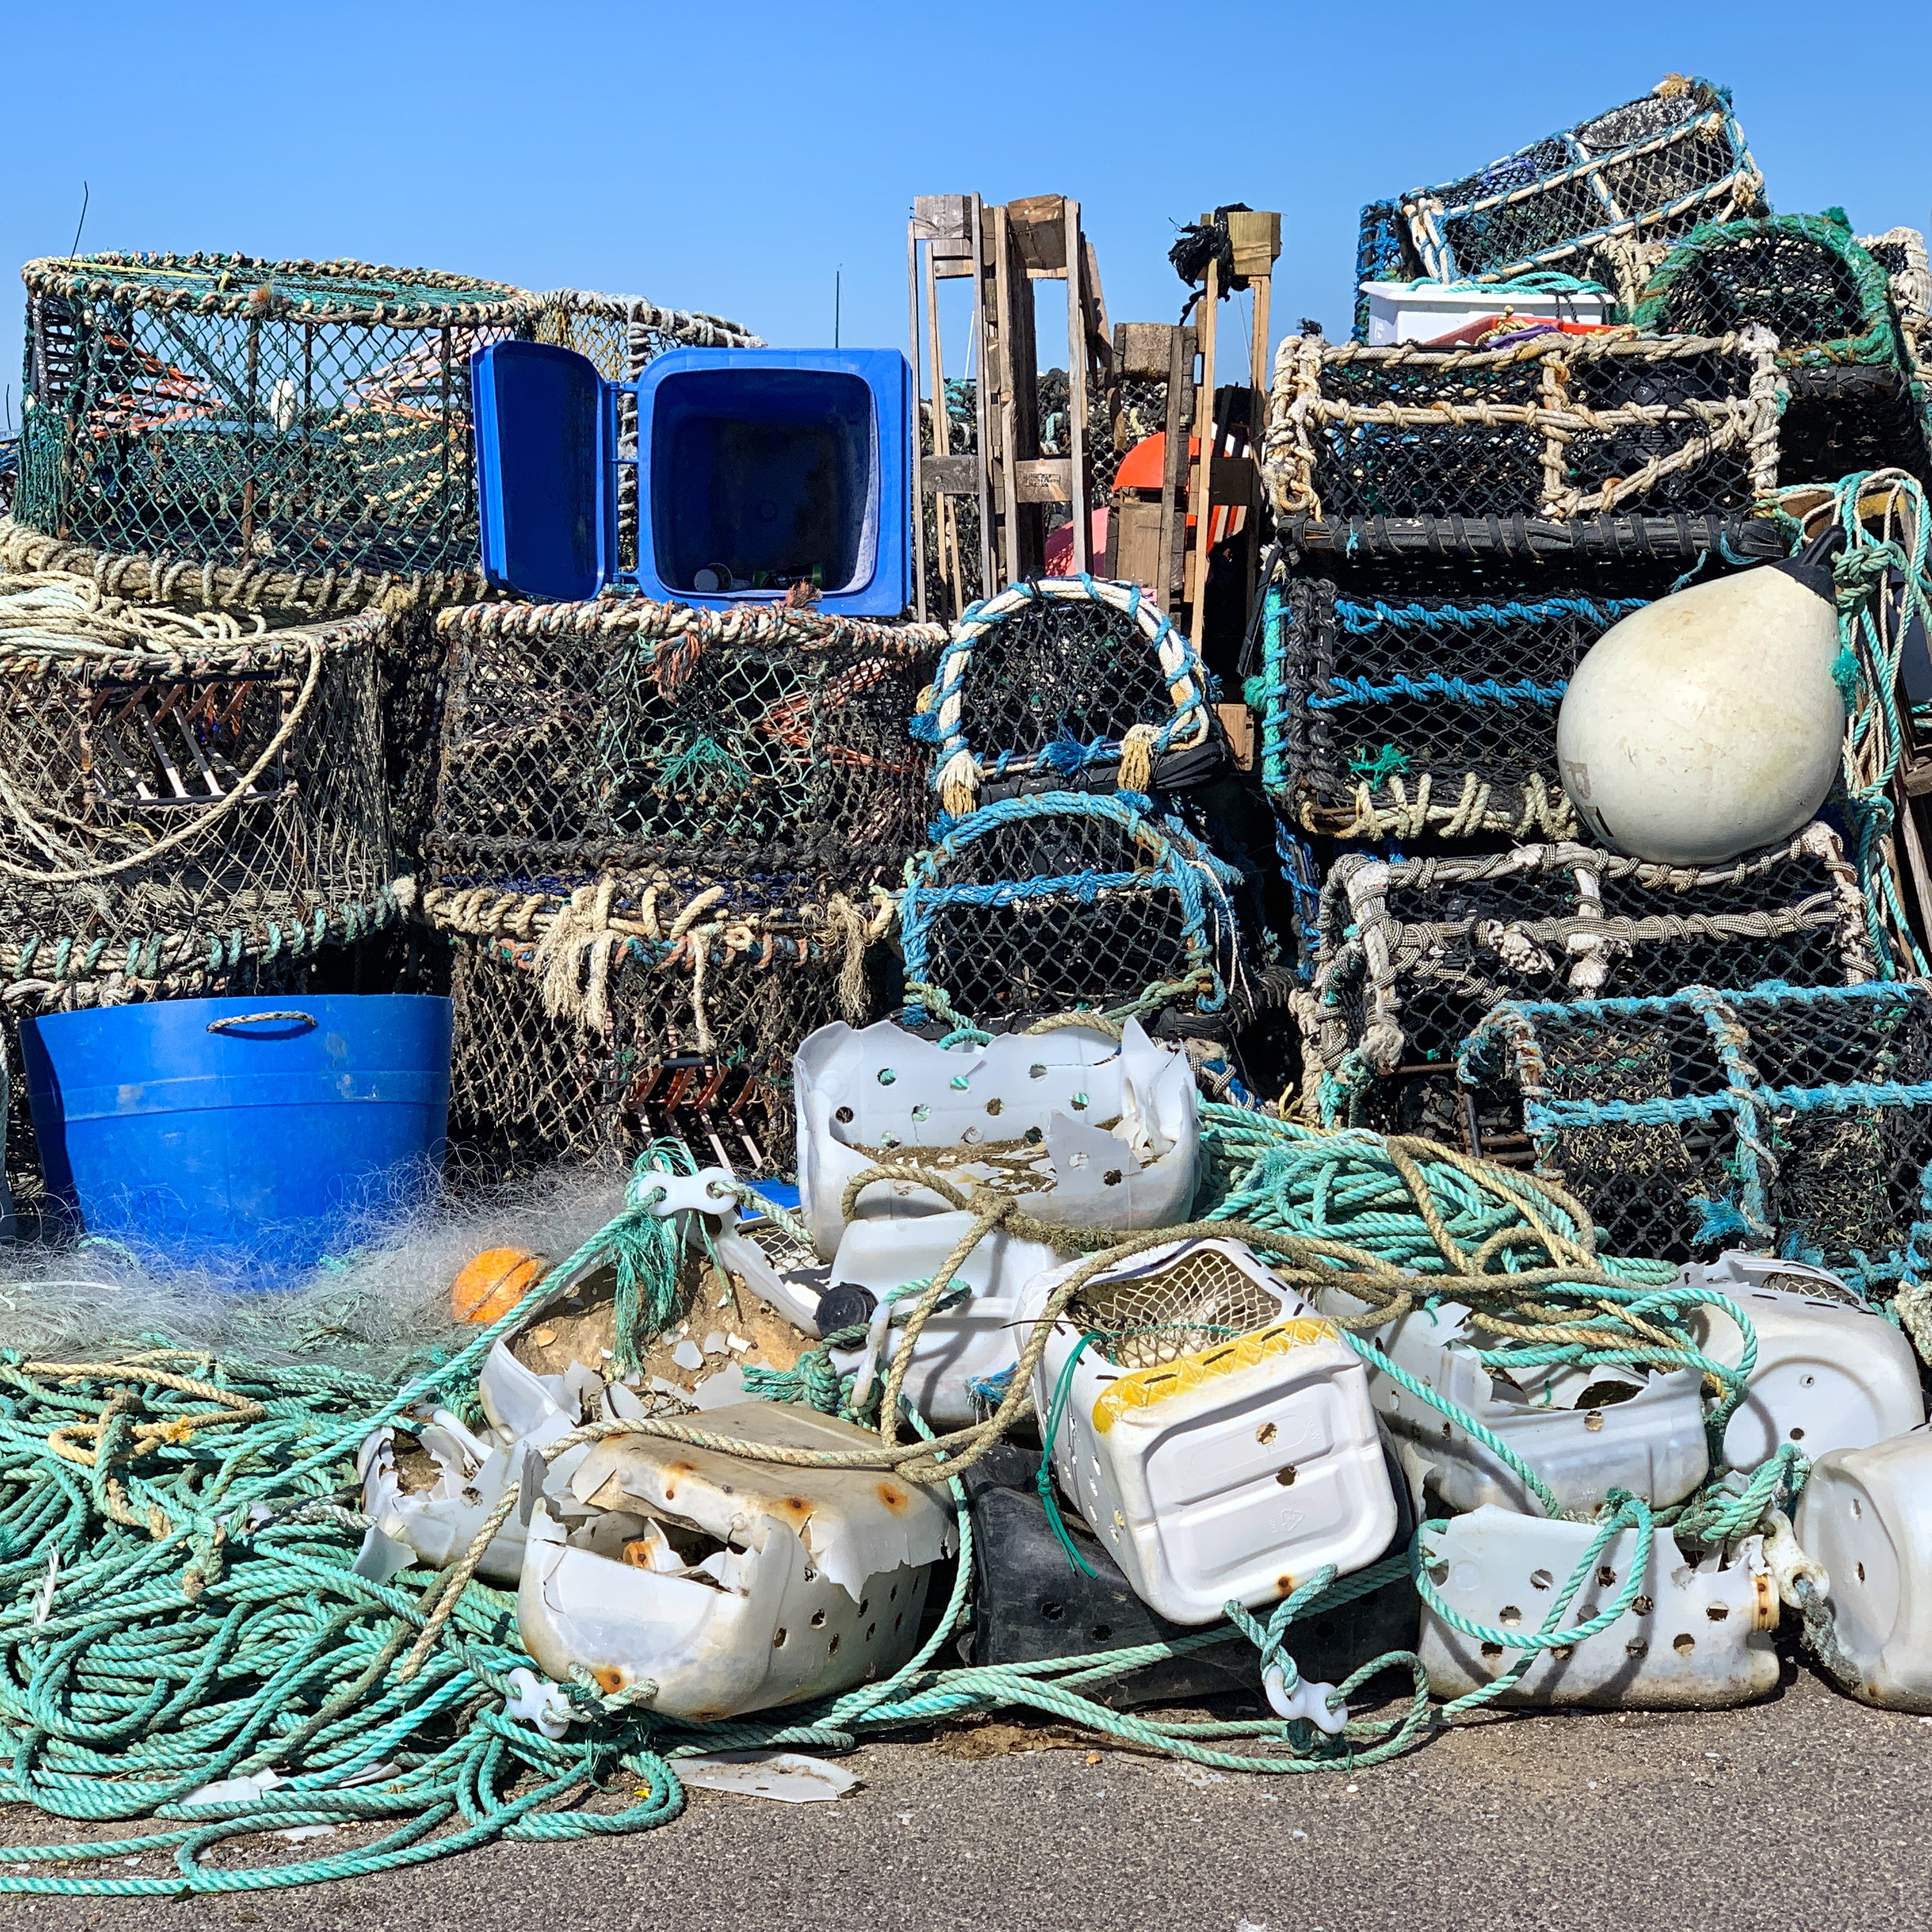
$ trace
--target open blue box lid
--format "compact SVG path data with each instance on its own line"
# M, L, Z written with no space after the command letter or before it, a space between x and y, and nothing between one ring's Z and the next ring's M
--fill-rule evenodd
M793 583L812 582L821 610L848 616L900 616L910 598L910 492L911 370L897 350L673 350L656 359L634 383L608 383L586 358L554 346L511 340L482 348L471 359L482 562L490 583L543 601L584 601L614 585L656 598L718 608L783 603ZM619 475L627 466L637 472L637 564L624 568L618 556ZM620 404L626 394L636 397L637 453L620 451Z

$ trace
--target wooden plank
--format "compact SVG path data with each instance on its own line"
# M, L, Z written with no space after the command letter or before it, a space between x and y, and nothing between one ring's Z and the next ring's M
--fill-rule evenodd
M970 197L964 194L917 195L914 196L910 229L914 239L938 242L956 242L970 240Z
M1230 211L1226 218L1232 254L1234 274L1244 280L1270 274L1280 250L1280 214L1271 211Z
M1221 703L1214 706L1237 769L1244 772L1253 770L1255 763L1254 719L1252 712L1245 703Z
M1220 431L1213 419L1216 382L1216 354L1220 269L1218 258L1210 255L1198 322L1202 364L1202 384L1196 398L1195 430L1204 457L1218 453ZM1207 574L1211 522L1208 497L1210 463L1196 464L1193 488L1190 494L1190 513L1194 519L1194 589L1188 623L1190 634L1198 649Z
M921 284L920 274L920 202L942 197L915 198L914 218L908 229L908 244L909 356L915 416L920 391L921 344L920 340ZM919 622L928 620L926 554L925 519L920 506L927 488L925 457L916 419L913 441L914 576L914 611ZM933 387L933 429L934 450L942 452L945 449L943 386L935 378ZM929 272L925 286L928 296L932 287Z
M976 386L976 446L979 456L979 498L982 596L990 596L998 585L994 562L994 520L993 514L992 410L987 368L988 315L986 302L986 227L983 202L976 191L973 194L970 212L974 266L972 328L977 366Z
M1006 204L1009 232L1019 259L1028 275L1064 276L1066 268L1065 230L1067 197L1051 194L1017 199Z
M1176 496L1186 471L1187 433L1183 421L1183 395L1192 373L1192 356L1183 352L1190 349L1193 332L1176 328L1170 331L1166 389L1163 478L1160 502L1160 570L1154 586L1161 614L1172 616L1177 552L1183 548L1184 523L1177 529Z
M1166 554L1162 546L1162 506L1156 502L1143 500L1116 504L1109 515L1109 573L1121 581L1138 584L1160 598L1164 579L1169 573L1162 567Z
M1090 454L1088 448L1089 349L1083 273L1084 251L1079 202L1069 196L1066 201L1063 252L1068 264L1066 298L1070 398L1068 496L1072 526L1072 567L1076 574L1086 574L1092 569L1090 508L1092 493Z
M1012 465L1018 502L1024 504L1071 503L1073 500L1072 467L1070 460L1064 458L1018 458Z

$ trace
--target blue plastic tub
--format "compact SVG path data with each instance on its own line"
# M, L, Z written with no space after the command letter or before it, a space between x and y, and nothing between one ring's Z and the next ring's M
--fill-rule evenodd
M332 994L212 999L129 1005L43 1017L22 1026L22 1044L32 1115L48 1188L93 1234L110 1235L176 1262L244 1272L251 1285L268 1286L314 1264L341 1241L352 1216L405 1207L428 1189L440 1164L446 1131L452 1023L450 1001L429 996Z

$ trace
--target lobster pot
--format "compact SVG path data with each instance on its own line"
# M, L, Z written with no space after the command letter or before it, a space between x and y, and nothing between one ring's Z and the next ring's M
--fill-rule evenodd
M1176 820L1158 816L1130 796L1054 792L1008 800L950 824L938 842L914 861L899 912L910 1024L923 1024L928 1015L1006 1027L1077 1008L1171 1010L1175 1024L1191 1032L1227 1026L1238 981L1236 925L1229 896L1238 876Z
M1521 516L1563 520L1602 514L1702 514L1742 519L1780 479L1780 418L1787 389L1768 332L1642 338L1541 334L1484 350L1327 344L1318 334L1286 338L1277 353L1264 467L1277 514L1288 519Z
M456 937L452 1132L501 1161L626 1157L650 1139L682 1137L701 1160L761 1174L790 1172L795 1162L790 1060L806 1034L836 1019L870 1020L880 1009L886 917L842 898L814 898L798 880L719 881L663 873L598 879L570 896L431 890L423 908L430 924Z
M578 882L603 869L698 866L714 876L801 872L859 884L896 876L924 836L929 759L905 730L944 634L937 626L890 626L782 610L711 610L628 598L592 604L481 605L444 611L437 621L451 656L429 867L440 883L484 884L546 874Z
M1704 224L1765 212L1763 184L1724 88L1673 75L1650 94L1536 142L1462 178L1372 203L1362 210L1358 253L1359 280L1499 280L1529 270L1554 269L1598 279L1627 292L1641 284L1646 256ZM1357 338L1366 337L1366 304L1358 312Z
M109 254L28 264L27 364L16 517L34 529L116 552L153 554L316 575L352 570L403 577L474 567L478 555L468 362L477 347L535 328L538 299L502 284L350 262L272 262L243 256Z
M1469 563L1354 566L1310 563L1267 591L1260 723L1263 784L1276 808L1301 831L1348 838L1574 836L1575 819L1555 758L1556 712L1575 665L1606 629L1666 590L1687 566L1681 559L1630 564L1610 576L1586 566L1481 572Z
M57 1007L252 990L332 946L353 942L397 918L399 907L385 782L376 616L282 623L176 605L135 604L76 575L45 572L0 578L0 758L10 808L0 835L0 964L10 1004Z
M1932 1151L1932 998L1918 985L1874 982L1809 991L1772 986L1733 994L1696 987L1659 998L1503 1006L1491 1016L1463 1050L1472 1078L1505 1082L1519 1095L1539 1172L1568 1186L1594 1217L1604 1250L1682 1261L1717 1246L1760 1247L1828 1268L1873 1291L1922 1278L1928 1234L1924 1188Z
M1902 225L1880 234L1861 238L1859 244L1886 272L1890 297L1908 359L1922 382L1925 380L1932 358L1932 263L1929 263L1924 236L1919 231Z
M1654 334L1716 336L1756 326L1774 332L1791 398L1780 429L1782 470L1788 480L1834 479L1852 472L1897 466L1924 475L1927 452L1911 384L1912 366L1894 304L1888 270L1832 216L1795 215L1748 219L1700 228L1662 260L1633 309L1636 326Z
M1524 1146L1512 1096L1458 1086L1456 1052L1492 1010L1505 1001L1556 1002L1669 994L1684 986L1744 988L1774 981L1800 987L1841 987L1874 977L1858 878L1835 831L1815 821L1782 846L1721 868L1676 869L1568 843L1520 846L1493 856L1386 861L1354 853L1338 861L1322 890L1317 968L1311 989L1296 997L1312 1088L1324 1118L1394 1131L1420 1132L1490 1156L1518 1156Z
M957 814L1018 794L1060 790L1168 790L1207 782L1226 768L1224 742L1208 700L1208 678L1192 646L1136 586L1082 578L1038 579L1012 586L968 610L956 625L913 725L914 736L937 748L936 784L946 811Z

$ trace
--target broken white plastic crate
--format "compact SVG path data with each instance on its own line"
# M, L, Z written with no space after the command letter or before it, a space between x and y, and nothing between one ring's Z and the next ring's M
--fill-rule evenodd
M518 1625L525 1648L550 1678L565 1682L580 1666L606 1693L675 1718L704 1722L836 1692L897 1670L914 1655L932 1566L955 1544L954 1515L940 1494L885 1472L787 1466L642 1436L592 1444L571 1478L556 1516L540 1510L531 1521L518 1593ZM704 1426L722 1436L821 1451L878 1446L876 1436L800 1406L754 1402L709 1412Z
M1776 1688L1780 1668L1772 1640L1780 1616L1778 1594L1758 1536L1744 1539L1726 1562L1718 1554L1693 1565L1666 1529L1657 1529L1640 1588L1625 1612L1601 1630L1562 1650L1541 1652L1515 1684L1496 1696L1499 1704L1645 1708L1722 1707L1766 1696ZM1552 1602L1585 1556L1598 1532L1590 1523L1534 1517L1486 1504L1424 1534L1424 1559L1444 1603L1471 1622L1498 1630L1533 1632L1542 1627ZM1522 1652L1468 1635L1440 1618L1425 1601L1420 1652L1432 1692L1445 1698L1460 1696L1491 1682L1520 1659ZM1630 1528L1612 1539L1562 1616L1562 1629L1576 1629L1614 1601L1637 1556L1638 1532Z
M1370 1338L1395 1365L1497 1435L1546 1483L1563 1510L1593 1507L1619 1486L1660 1508L1687 1498L1708 1474L1709 1460L1699 1375L1690 1370L1660 1373L1622 1365L1587 1370L1552 1366L1526 1370L1521 1383L1489 1372L1478 1358L1478 1338L1465 1304L1448 1300L1418 1308ZM1458 1424L1378 1370L1370 1375L1370 1400L1396 1438L1430 1466L1428 1482L1448 1509L1467 1511L1490 1503L1508 1510L1540 1511L1541 1505L1509 1466ZM1339 1312L1360 1312L1366 1304L1337 1292L1324 1298Z
M578 1426L587 1411L592 1418L641 1414L641 1405L620 1384L608 1388L596 1373L574 1364L570 1375L539 1376L528 1370L500 1340L491 1348L478 1378L478 1394L490 1429L487 1437L478 1437L446 1409L407 1428L437 1467L437 1477L428 1489L405 1489L398 1466L396 1430L385 1426L365 1440L358 1456L365 1512L374 1520L358 1568L382 1580L406 1563L406 1551L431 1568L446 1568L463 1553L507 1490L520 1482L527 1452L543 1450ZM493 1583L514 1583L521 1569L524 1527L514 1513L494 1537L479 1565L479 1574ZM542 1478L546 1493L558 1494L585 1450L573 1448L548 1466Z
M1034 1380L1042 1430L1083 1332L1100 1330L1121 1339L1080 1348L1050 1452L1056 1480L1148 1606L1174 1622L1198 1624L1218 1618L1231 1598L1250 1606L1274 1601L1326 1563L1347 1574L1381 1557L1396 1527L1397 1512L1360 1360L1340 1336L1239 1242L1216 1239L1168 1244L1124 1260L1086 1283L1055 1325ZM1036 1318L1074 1263L1037 1278L1026 1293L1028 1315Z
M1846 1675L1844 1687L1865 1702L1910 1711L1932 1712L1932 1428L1922 1426L1869 1447L1832 1451L1813 1466L1799 1501L1793 1526L1804 1551L1828 1573L1827 1604Z
M1185 1054L1154 1043L1136 1020L1127 1021L1119 1042L1096 1029L1070 1025L1040 1034L1000 1035L982 1046L944 1048L886 1021L857 1030L841 1022L818 1030L803 1042L794 1060L801 1209L821 1261L834 1259L844 1228L841 1204L848 1184L881 1161L946 1150L945 1170L964 1190L1002 1171L973 1162L972 1151L1006 1142L1007 1156L1031 1160L1042 1186L1019 1196L1022 1211L1066 1226L1124 1231L1168 1226L1187 1217L1196 1188L1198 1145L1196 1085ZM950 1211L950 1203L910 1182L877 1183L859 1198L854 1218L903 1222Z
M1863 1448L1914 1429L1927 1419L1916 1359L1907 1338L1882 1315L1860 1307L1837 1276L1802 1264L1743 1252L1727 1252L1711 1264L1688 1265L1679 1277L1687 1285L1714 1289L1736 1302L1755 1330L1757 1348L1747 1394L1726 1426L1725 1463L1738 1471L1753 1469L1789 1442L1814 1459L1835 1449ZM1737 1323L1720 1307L1706 1304L1692 1317L1701 1346L1714 1360L1735 1366L1743 1358L1743 1337Z

